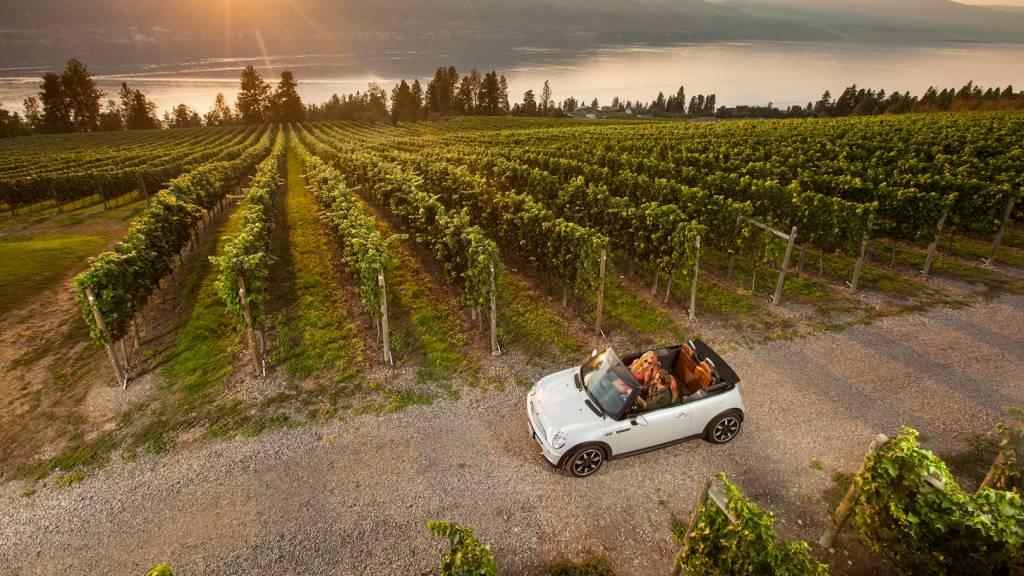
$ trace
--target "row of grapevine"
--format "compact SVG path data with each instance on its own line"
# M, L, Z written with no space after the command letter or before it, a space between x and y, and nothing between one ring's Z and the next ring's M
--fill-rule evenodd
M713 576L730 576L738 574L784 574L790 576L828 576L827 566L813 560L807 542L779 542L775 527L775 517L761 508L722 473L717 477L721 487L710 480L706 481L695 506L688 526L675 535L681 547L673 566L673 575L681 574Z
M613 196L632 198L636 202L655 201L674 204L682 211L709 227L709 243L726 248L733 234L733 223L743 210L738 204L751 204L753 214L779 228L788 229L795 225L800 227L802 241L828 251L836 250L855 251L873 221L877 204L854 202L801 189L797 181L784 186L773 180L758 180L748 177L711 180L696 188L662 177L652 177L627 170L608 168L565 151L540 153L529 149L496 146L493 156L482 161L492 172L496 167L509 184L529 191L539 186L551 189L553 183L543 181L554 176L569 186L580 179L587 184L606 187ZM471 150L482 150L476 145ZM934 225L938 215L930 222Z
M425 188L435 194L445 206L453 210L465 210L475 222L483 226L535 269L555 277L581 294L590 294L599 288L600 279L599 268L601 251L608 249L608 238L594 230L560 218L530 196L496 189L481 178L445 162L426 157L417 157L409 155L381 154L393 158L416 172L423 180Z
M67 171L59 171L41 161L30 174L12 178L0 178L0 200L11 210L49 200L58 205L97 193L104 198L115 197L143 187L148 190L156 190L171 179L202 164L214 161L226 161L238 158L262 138L268 127L263 127L233 132L197 148L189 147L186 142L164 144L153 154L141 156L138 160L121 158L118 164L106 167L87 165Z
M497 260L498 249L494 242L487 238L479 227L472 224L468 214L449 210L433 196L423 191L421 179L376 155L346 150L339 152L303 133L300 137L315 155L337 161L339 169L348 183L359 188L409 230L413 239L435 257L447 277L461 289L465 303L476 309L489 302L493 293L491 278L491 267Z
M1019 114L970 114L921 119L850 119L808 122L738 122L712 126L677 124L581 127L553 130L453 133L445 144L497 149L528 149L544 156L576 159L620 173L626 171L662 178L728 195L740 194L745 176L752 182L775 182L784 188L795 184L800 193L812 192L861 204L879 202L877 229L891 236L912 240L932 239L941 214L950 206L949 223L961 230L988 234L998 228L1009 197L1018 197L1024 189L1024 158L1015 144L1024 129Z
M218 292L236 318L241 329L245 331L251 355L255 365L257 375L265 373L265 355L262 332L264 327L264 306L266 299L266 283L272 258L270 254L270 236L273 202L284 172L285 148L285 138L278 137L269 155L259 164L242 197L240 210L240 226L238 232L226 239L221 253L210 258L218 270L216 286Z
M386 362L392 363L388 323L384 274L394 266L395 260L388 246L393 238L384 238L377 229L373 218L366 213L351 189L347 187L340 171L309 152L304 146L297 145L296 149L303 167L307 184L321 208L321 217L338 243L342 261L356 280L359 299L367 313L380 328Z
M868 453L862 469L855 478L846 502L841 503L838 515L851 509L857 533L868 548L888 559L900 571L907 574L1004 574L1024 568L1024 501L1019 491L996 489L984 486L975 493L964 491L950 473L944 462L932 453L919 447L917 430L905 427L898 436L890 440L881 437Z
M175 133L160 138L158 132L124 132L124 140L114 145L108 143L104 144L100 138L95 138L91 146L76 149L61 135L50 136L46 148L41 149L30 144L10 151L11 161L0 170L0 179L11 180L37 173L40 165L56 173L68 173L87 169L95 171L121 167L136 167L149 162L151 158L173 154L188 149L194 150L218 145L246 132L244 126L211 129L189 134ZM32 157L24 157L27 150L33 150Z
M172 272L175 260L191 240L206 211L216 206L228 192L236 189L243 178L271 151L276 130L265 132L259 143L234 160L209 163L173 180L166 189L155 196L150 206L133 221L126 236L111 250L92 259L89 267L75 279L76 293L83 306L83 314L94 340L107 348L116 372L127 371L127 358L119 368L112 351L113 341L121 339L127 334L130 326L164 278ZM119 378L126 381L125 374L119 374Z

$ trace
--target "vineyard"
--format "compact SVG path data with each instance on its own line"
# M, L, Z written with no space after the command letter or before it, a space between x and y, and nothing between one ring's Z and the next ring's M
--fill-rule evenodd
M815 120L715 122L558 120L466 118L418 125L334 122L38 136L0 142L0 258L2 327L13 336L0 368L23 384L2 386L14 409L0 417L3 478L74 484L113 459L164 453L177 444L365 414L386 414L459 396L461 390L513 387L604 345L628 350L706 335L739 346L794 339L932 309L970 305L1024 292L1024 113L982 112ZM793 574L823 571L802 545L778 545L779 565L800 565ZM60 235L94 237L70 261L42 255ZM766 515L723 478L734 512L766 526ZM697 535L740 529L701 507ZM696 556L681 563L689 571L712 570ZM430 529L456 543L458 531L440 524ZM721 542L694 540L688 546L718 551ZM15 255L37 260L25 273ZM120 221L97 231L116 212Z

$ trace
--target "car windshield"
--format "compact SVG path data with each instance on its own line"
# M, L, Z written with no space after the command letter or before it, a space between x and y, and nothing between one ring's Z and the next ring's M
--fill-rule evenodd
M622 413L624 407L630 396L637 386L632 376L612 349L608 348L604 353L594 356L581 367L580 375L584 386L592 398L606 414L616 416Z

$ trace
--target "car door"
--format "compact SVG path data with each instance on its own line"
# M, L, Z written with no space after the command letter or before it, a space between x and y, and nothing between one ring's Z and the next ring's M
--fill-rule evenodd
M677 404L659 410L636 414L619 422L615 428L616 454L622 454L642 450L679 440L700 433L702 429L701 424L694 419L692 406L684 404Z

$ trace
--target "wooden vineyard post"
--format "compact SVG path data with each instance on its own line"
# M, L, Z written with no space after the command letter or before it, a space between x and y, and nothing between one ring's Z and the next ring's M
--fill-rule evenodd
M127 381L129 369L129 354L127 350L125 342L127 336L122 336L119 342L123 360L123 365L125 373L125 381L124 388L126 388Z
M97 307L95 296L91 288L86 287L86 292L87 298L95 321L104 341L104 345L116 377L118 384L126 389L127 379L125 374L117 359L112 339L105 325L105 323Z
M130 325L132 331L133 343L133 352L141 347L140 342L139 330L136 322L133 318Z
M247 300L245 283L243 278L240 274L237 279L238 292L242 309L244 321L246 325L246 332L247 340L252 357L255 374L258 377L264 374L264 368L261 356L261 350L257 347L251 313Z
M928 277L940 239L941 233L948 215L948 206L944 211L938 222L934 240L929 245L925 262L921 272L924 277Z
M497 334L496 309L496 295L495 270L493 260L490 265L490 282L491 286L490 303L490 328L491 350L492 356L500 356L502 352L498 343Z
M859 255L856 261L851 282L848 283L852 292L856 292L858 288L859 280L869 241L869 237L867 232L865 232L861 244Z
M1012 428L1010 435L1000 442L999 451L997 456L978 489L978 492L984 488L994 488L1002 490L1013 490L1013 486L998 485L999 479L997 477L1001 470L1005 470L1009 460L1012 459L1019 463L1024 459L1024 432L1018 424ZM1017 488L1024 488L1023 485Z
M607 249L602 249L599 262L599 282L597 302L595 326L595 333L603 337L602 327L602 320L605 289Z
M806 253L808 248L808 244L804 243L801 247L799 256L798 261L797 271L802 273L804 266Z
M694 529L698 514L700 508L707 500L712 481L709 477L703 484L697 501L694 506L690 519L685 532L682 538L680 549L676 557L673 565L672 576L680 576L682 569L682 561L687 555L689 551L689 536Z
M731 281L733 269L735 254L735 249L729 249L729 256L727 272L727 276L726 280ZM734 235L734 239L738 238L743 217L742 215L737 217Z
M390 340L387 301L387 296L386 285L383 270L378 270L378 284L380 292L380 309L381 317L380 319L381 333L384 355L384 361L393 367L394 363L393 358L390 348Z
M788 268L797 233L797 226L793 226L790 233L784 258L773 297L772 298L773 305L778 305L780 301L784 284L785 275Z
M852 509L853 504L858 494L856 479L863 473L867 459L880 449L888 440L888 436L879 433L871 443L847 493L837 507L833 520L833 524L826 528L819 540L819 545L827 549L831 547L835 538L847 520Z
M63 214L63 209L62 205L59 200L59 197L52 183L50 183L49 186L54 203L55 207L56 207L59 214Z
M100 196L105 210L109 208L108 201L104 189L103 185L96 185L97 192Z
M701 238L698 234L696 238L696 254L691 285L688 316L690 321L695 320L695 308L698 279L699 266L701 242Z
M1011 195L1008 201L1001 224L994 239L989 258L985 262L986 266L991 266L994 261L1003 236L1014 208L1017 199L1016 195Z
M150 203L150 198L144 181L141 175L137 174L137 179L139 186L140 191L145 199L148 206Z

